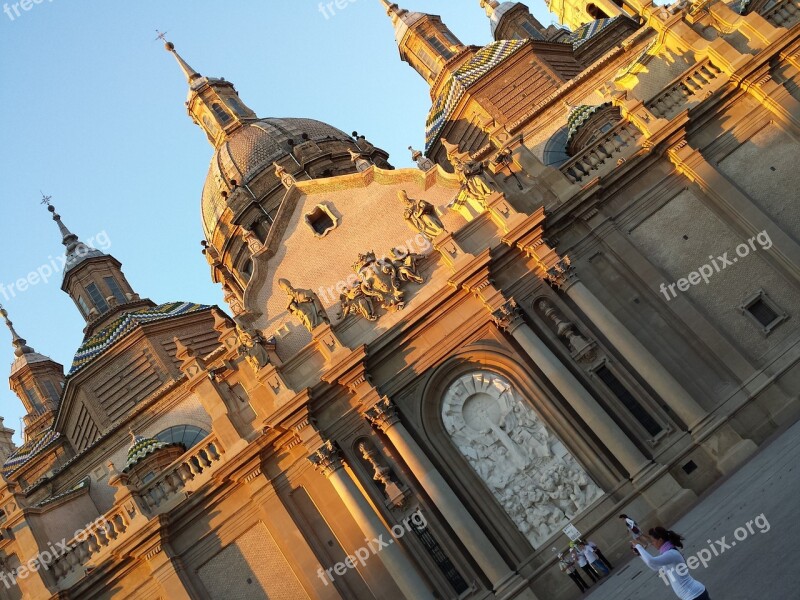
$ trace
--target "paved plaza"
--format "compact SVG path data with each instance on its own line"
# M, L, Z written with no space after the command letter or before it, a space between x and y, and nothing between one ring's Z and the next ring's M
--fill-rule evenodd
M693 576L707 586L712 600L800 600L800 563L796 555L800 533L800 480L798 466L800 459L800 422L773 441L740 470L709 494L672 528L686 537L684 556L688 558L693 555L710 556L705 569L702 565L692 571ZM625 564L618 564L609 577L599 585L595 585L585 597L594 600L674 600L676 596L657 574L646 567L639 558ZM709 550L709 539L718 551L726 545L731 546L716 556ZM654 524L641 523L646 528Z

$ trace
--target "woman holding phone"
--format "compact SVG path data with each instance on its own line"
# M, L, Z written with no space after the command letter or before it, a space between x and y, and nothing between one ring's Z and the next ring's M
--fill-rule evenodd
M690 576L688 567L684 558L678 549L683 547L682 542L684 538L678 534L662 527L657 527L649 530L649 540L658 551L659 556L653 556L646 551L642 545L636 542L630 543L633 549L651 570L658 571L663 580L670 583L674 592L680 600L711 600L708 591L704 585Z

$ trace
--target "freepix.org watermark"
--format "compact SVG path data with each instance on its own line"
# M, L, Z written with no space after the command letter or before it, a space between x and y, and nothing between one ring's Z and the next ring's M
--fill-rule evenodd
M45 0L20 0L19 2L9 3L4 3L3 7L3 11L11 21L13 21L22 16L24 12L28 12L36 5L43 4ZM46 0L49 3L54 0Z
M53 276L62 273L67 259L65 254L58 257L48 256L48 261L26 275L8 284L0 282L0 295L6 302L31 288L42 283L47 284ZM75 251L75 256L79 259L84 257L92 248L106 252L111 246L111 240L105 230L88 239L86 244L78 247Z
M335 16L338 12L347 8L359 0L331 0L333 1L320 2L318 8L319 12L328 20Z
M769 532L771 527L764 513L762 513L734 531L733 535L735 539L728 542L728 536L724 536L716 541L707 540L708 546L687 557L684 564L680 564L674 567L666 568L662 567L659 571L659 576L667 586L675 579L675 575L686 576L690 571L700 567L707 568L710 562L735 546L757 532L763 534Z
M49 570L56 560L73 548L65 538L55 544L49 543L47 550L43 550L23 564L9 572L0 572L0 580L7 589L17 585L18 580L25 579L33 573L42 570ZM100 517L83 528L75 532L74 537L76 542L81 543L88 540L91 532L97 531L105 532L110 523L104 517Z
M684 292L690 288L703 282L707 285L713 275L737 263L740 258L744 258L759 249L768 250L772 247L773 243L768 233L764 230L746 241L736 246L735 251L736 256L729 257L730 252L724 252L721 256L708 255L712 262L700 266L697 270L690 273L686 277L669 284L661 283L660 290L668 302L677 296L677 291Z
M365 538L367 545L356 549L352 555L348 555L343 562L338 562L333 566L324 570L320 567L317 572L319 578L326 586L333 582L336 576L342 576L359 564L363 567L368 559L393 543L397 539L399 539L414 528L423 529L427 527L427 521L418 509L405 522L405 527L400 524L394 525L391 529L392 538L385 540L383 534L371 540Z

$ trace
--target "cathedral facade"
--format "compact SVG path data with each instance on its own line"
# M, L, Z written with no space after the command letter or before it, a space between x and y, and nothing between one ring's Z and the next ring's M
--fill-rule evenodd
M800 208L795 195L800 186L800 3L796 0L701 0L656 7L650 0L549 0L563 27L543 27L522 3L481 0L493 40L484 47L467 46L438 18L383 1L402 58L430 84L431 100L424 149L411 151L417 168L394 169L386 153L364 137L309 118L259 118L227 80L200 75L167 43L188 83L187 111L214 149L201 200L204 256L228 303L226 309L183 301L160 304L139 295L126 279L119 259L84 244L49 205L67 253L62 286L86 321L84 337L68 370L29 345L3 310L15 353L9 383L26 408L23 445L17 448L0 419L0 599L194 599L368 600L477 598L560 600L578 595L553 553L577 537L594 540L613 561L629 551L617 515L632 514L643 524L669 524L692 507L700 495L752 455L767 438L800 417Z

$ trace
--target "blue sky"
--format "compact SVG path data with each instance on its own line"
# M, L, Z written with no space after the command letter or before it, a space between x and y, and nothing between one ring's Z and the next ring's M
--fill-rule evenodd
M7 287L64 253L56 225L39 201L41 190L50 196L67 225L85 240L105 233L133 288L157 302L183 300L222 305L220 289L211 283L207 263L200 253L199 198L213 148L185 112L186 83L173 59L156 40L155 28L163 29L185 59L203 75L224 77L235 84L243 100L262 117L307 117L319 119L349 132L356 130L390 153L394 166L411 166L407 146L421 147L430 99L425 81L399 58L390 23L378 0L350 0L332 15L323 16L318 0L236 0L225 2L201 0L139 0L135 2L96 0L34 0L16 17L12 2L0 2L12 15L0 11L0 179L1 232L4 249L0 265L0 297L21 335L38 351L68 366L82 338L83 321L70 298L60 290L60 275L14 294ZM477 0L404 0L402 7L438 14L464 43L482 45L490 42L489 23ZM8 426L20 432L21 402L4 385L0 389L0 412ZM8 333L0 330L0 364L10 365L13 358ZM543 24L553 21L542 0L528 4Z

